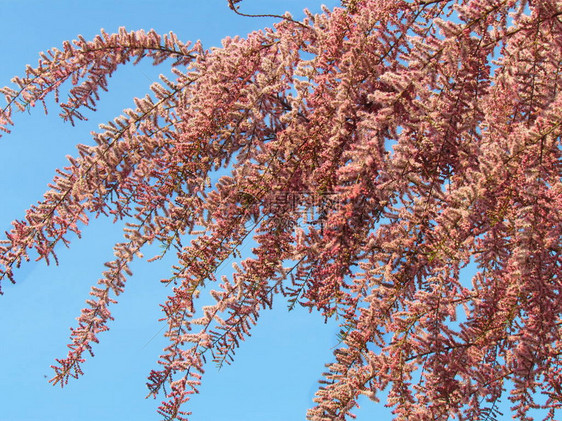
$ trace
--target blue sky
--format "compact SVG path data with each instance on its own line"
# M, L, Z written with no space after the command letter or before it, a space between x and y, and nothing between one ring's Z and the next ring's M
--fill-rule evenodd
M62 389L50 385L47 380L52 377L51 363L66 355L69 332L105 262L112 259L112 245L121 239L121 229L100 218L83 230L83 238L73 243L71 249L59 249L60 266L46 267L43 262L31 262L18 271L16 285L3 284L4 296L0 296L0 421L159 420L156 410L160 400L146 400L146 378L167 342L162 337L160 304L170 292L158 282L170 273L170 261L149 264L141 260L133 265L134 275L113 311L116 319L94 348L96 356L84 365L85 375ZM264 312L252 335L237 352L234 364L219 371L210 363L204 377L201 392L189 405L194 421L282 421L303 420L326 362L330 362L338 328L335 322L325 324L320 315L297 309L289 313L283 300L277 299L274 310ZM239 17L228 9L226 0L187 1L103 0L92 2L61 0L0 0L0 49L3 59L0 65L0 86L7 85L13 76L22 74L26 64L36 64L39 53L81 34L88 40L99 33L100 27L111 33L123 25L128 29L154 29L161 33L174 31L182 41L201 39L205 47L218 46L224 36L243 35L272 24L272 19ZM168 67L157 68L142 65L123 67L110 81L110 92L103 94L98 113L89 114L90 120L73 127L61 121L54 107L46 117L40 109L16 116L12 134L0 138L0 230L8 230L12 219L22 218L26 209L41 198L57 167L66 165L65 155L74 155L76 143L90 143L89 132L133 105L132 97L146 95L149 85ZM338 6L339 0L243 0L242 7L246 13L282 13L287 9L300 18L305 7L317 12L322 2L330 7ZM359 421L390 418L390 410L363 398L356 412Z
M106 220L97 220L83 230L83 238L73 243L71 249L59 249L60 266L46 267L43 262L32 262L17 271L17 285L2 284L5 294L0 299L0 421L159 420L155 410L160 400L146 400L146 379L166 343L162 336L159 305L170 292L158 282L170 273L169 262L149 264L140 260L133 267L134 275L113 311L116 319L94 348L96 356L84 365L85 375L62 389L49 385L54 359L65 356L69 331L84 304L91 286L99 278L104 262L112 259L112 245L121 239L121 230ZM234 364L219 371L210 363L200 393L189 405L195 421L274 421L301 420L309 406L325 363L330 361L338 329L335 323L325 324L319 315L300 310L288 313L284 301L278 300L275 310L265 312L250 337L238 351ZM250 19L237 16L228 9L226 0L189 1L99 0L95 2L60 0L54 1L0 0L0 48L3 58L0 68L0 85L5 87L13 76L22 74L26 64L36 64L39 53L81 34L89 40L102 28L113 33L122 25L129 29L154 29L161 33L174 31L182 41L201 39L205 47L218 46L224 36L241 35L272 24L272 19ZM76 143L90 143L89 132L131 106L133 96L143 96L162 69L148 66L122 68L110 81L110 92L102 96L98 113L89 114L90 120L73 127L61 121L55 108L46 117L40 109L16 116L13 133L0 139L0 190L1 194L0 229L7 230L11 221L22 217L26 208L41 198L57 167L65 166L67 153L74 156ZM300 18L305 7L317 12L321 3L334 7L339 1L296 0L274 1L245 0L241 7L249 13L281 13L287 9ZM388 410L365 399L357 412L359 420L388 418Z

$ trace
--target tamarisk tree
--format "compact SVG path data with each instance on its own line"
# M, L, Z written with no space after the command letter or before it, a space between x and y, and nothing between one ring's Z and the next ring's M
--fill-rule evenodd
M198 390L206 361L228 362L262 312L283 297L293 306L305 306L341 323L341 341L326 369L307 417L312 420L347 420L362 393L375 401L383 389L398 420L493 419L498 399L506 396L516 419L527 420L531 409L538 408L551 420L562 405L561 278L562 193L561 170L562 101L562 3L557 0L356 0L298 22L285 15L273 28L223 40L223 47L211 50L151 31L104 33L89 41L81 37L47 53L2 91L7 101L0 115L1 129L8 133L13 112L27 110L53 94L66 121L82 120L84 109L94 109L100 92L120 64L149 60L174 74L151 86L151 92L93 134L93 146L78 145L78 155L58 172L44 198L13 224L0 245L0 277L14 281L14 269L32 259L56 260L57 245L68 243L93 216L125 220L124 240L114 245L114 257L96 285L71 334L68 356L55 361L53 383L61 385L82 374L81 365L112 317L110 309L125 288L132 260L153 242L177 257L172 276L161 281L171 292L162 306L169 342L148 379L149 396L164 395L159 411L164 419L188 419L189 397ZM216 268L234 255L239 261L232 276L215 279ZM200 308L199 291L210 291L214 304ZM253 238L252 254L240 256L240 246ZM66 83L71 89L59 98L59 88ZM239 14L238 1L229 4ZM466 265L476 268L466 277Z

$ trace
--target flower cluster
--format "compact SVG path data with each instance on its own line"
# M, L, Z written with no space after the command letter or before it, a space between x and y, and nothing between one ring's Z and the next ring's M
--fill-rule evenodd
M61 108L64 119L84 118L79 110L94 107L100 89L120 64L151 57L155 65L171 65L176 78L152 86L152 92L94 135L95 146L79 146L80 155L58 174L43 200L18 221L0 244L0 276L13 280L12 268L28 260L31 248L44 260L55 256L55 246L95 215L125 219L124 241L115 245L115 256L93 290L72 334L69 354L56 362L54 384L81 375L81 363L112 318L109 307L125 287L130 263L148 245L157 241L177 254L172 276L161 281L173 291L162 306L169 342L148 380L149 395L166 395L159 412L166 419L188 419L183 406L199 387L207 360L228 363L261 314L279 296L341 320L341 344L327 368L307 418L314 420L344 420L351 415L361 393L373 399L385 388L397 420L493 419L497 402L511 382L509 396L515 416L523 421L531 408L544 408L550 421L562 406L562 256L562 144L562 30L560 1L490 0L355 0L318 15L309 14L301 23L284 18L274 28L222 41L224 47L208 51L150 32L104 34L89 42L82 39L50 51L22 78L14 78L17 88L3 88L7 103L0 114L0 127L7 131L13 111L36 105L66 81L74 85ZM256 243L251 254L240 260L232 277L215 278L215 271L227 259L239 256L242 243L251 236ZM206 285L216 304L200 307L197 299ZM470 263L478 267L473 279L463 279L463 269ZM314 223L302 224L303 210L314 208ZM537 390L545 396L540 406L532 397ZM218 175L220 180L213 186L207 181Z

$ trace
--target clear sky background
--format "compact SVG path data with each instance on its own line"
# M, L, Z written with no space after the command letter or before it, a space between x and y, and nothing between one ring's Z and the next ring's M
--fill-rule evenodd
M66 356L69 331L84 304L91 286L103 270L103 263L112 259L112 245L121 239L121 230L106 220L97 220L83 230L83 238L73 243L71 249L59 249L60 266L47 266L42 262L31 262L17 272L17 285L3 282L4 296L0 296L0 421L159 420L156 410L160 400L146 399L146 378L165 346L159 305L170 292L158 282L170 273L169 261L151 264L141 261L133 265L134 275L113 311L116 319L94 348L96 356L84 365L85 375L63 389L49 385L54 359ZM331 361L338 330L336 322L325 324L320 315L301 310L288 313L286 303L278 298L275 310L264 312L252 335L237 352L234 364L218 371L211 362L204 377L201 392L189 405L194 421L287 421L304 419L326 363ZM81 34L87 39L93 38L101 28L113 33L122 25L129 30L154 28L160 33L174 31L182 41L201 39L205 47L218 46L224 36L243 35L272 24L273 19L239 17L227 8L227 0L94 1L46 0L0 0L0 86L5 86L14 75L22 75L26 64L36 65L39 53ZM76 143L91 143L89 132L133 105L132 98L145 96L149 86L168 67L156 68L148 65L123 67L110 81L109 92L102 96L98 113L89 113L90 120L73 127L61 121L53 106L46 117L39 106L30 113L16 115L13 133L0 138L0 230L8 230L12 220L22 218L26 209L41 198L57 167L66 165L65 155L76 155ZM246 13L282 13L286 10L301 18L304 7L318 12L322 3L332 8L340 3L336 0L287 0L283 1L245 0L241 6ZM390 411L365 399L357 412L359 420L388 419Z
M0 296L0 421L95 421L160 420L155 411L161 400L146 399L146 378L167 343L162 336L164 324L157 321L162 315L159 306L171 292L158 281L170 274L171 260L149 264L141 260L133 264L134 273L113 311L116 319L94 348L96 355L84 364L85 375L62 389L49 385L54 359L66 356L69 333L106 261L113 259L112 245L122 238L121 228L102 218L84 229L82 239L73 243L71 249L58 248L60 266L45 267L44 262L30 262L17 272L17 285L3 283L4 296ZM278 298L273 311L264 311L251 337L238 349L234 364L218 371L212 363L208 366L200 392L189 404L193 421L283 421L304 420L325 364L332 361L332 352L337 343L338 326L335 321L325 324L321 315L298 309L289 313L285 302ZM118 0L77 1L65 0L0 0L0 86L5 86L14 75L22 75L26 64L36 65L39 53L81 34L87 39L93 38L102 28L113 33L122 25L129 30L154 28L159 33L175 32L182 41L201 39L205 47L218 46L225 36L241 35L273 24L273 19L239 17L227 8L227 0ZM89 113L90 120L73 127L61 121L54 106L46 117L40 108L16 116L12 134L0 138L0 231L8 230L12 220L22 218L26 209L41 198L58 167L66 165L65 155L75 155L77 143L91 143L89 132L133 106L132 97L143 97L160 73L169 70L166 65L155 67L144 65L123 67L111 78L108 93L103 93L98 113ZM286 9L299 19L305 6L317 13L322 2L331 8L340 4L338 0L244 0L240 6L245 13L283 13ZM391 419L390 411L381 403L375 404L363 397L356 412L359 421ZM499 419L510 419L506 398L502 407L506 415ZM228 274L228 264L221 267L221 274Z

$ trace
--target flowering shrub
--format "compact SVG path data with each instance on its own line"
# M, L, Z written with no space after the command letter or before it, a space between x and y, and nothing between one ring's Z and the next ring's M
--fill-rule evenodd
M199 386L206 359L227 363L260 315L280 295L292 304L318 309L327 318L340 317L342 342L323 376L309 420L345 420L362 393L377 401L378 392L388 388L388 402L398 420L482 419L495 417L495 403L512 381L509 397L515 417L526 421L529 409L540 407L551 421L562 404L561 325L561 237L562 233L561 126L562 3L556 0L355 0L299 22L287 16L272 28L252 33L246 38L226 38L221 49L208 50L150 31L102 33L91 42L81 38L42 54L38 64L1 91L7 100L0 114L0 129L9 133L12 113L29 109L53 94L66 121L82 120L84 108L94 109L100 91L121 64L149 59L156 65L171 66L174 77L153 85L149 94L94 134L95 146L79 145L79 154L59 171L44 199L15 222L0 245L0 277L14 281L13 270L33 257L56 260L56 244L69 244L69 234L101 215L127 221L123 241L114 246L115 260L110 261L72 332L68 356L58 360L52 382L61 385L82 374L81 365L111 318L110 306L124 290L131 261L155 241L178 256L172 276L161 283L174 286L163 308L169 342L148 380L149 395L165 394L159 413L166 419L186 419L185 404ZM239 255L239 246L250 236L257 242L250 256L243 256L231 278L215 279L215 269L227 258ZM209 286L216 304L198 308L198 290ZM477 269L472 279L463 279L461 270L472 262ZM59 98L59 89L66 81L73 85L67 97ZM215 187L208 184L211 175L222 175ZM534 400L537 392L545 396L542 404ZM236 12L241 1L228 1Z

